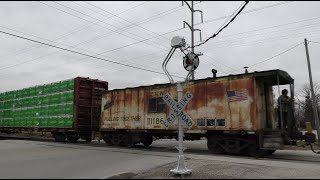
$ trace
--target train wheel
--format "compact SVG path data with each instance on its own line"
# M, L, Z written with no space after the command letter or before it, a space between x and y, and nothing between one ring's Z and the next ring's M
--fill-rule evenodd
M128 147L133 147L135 143L134 142L132 136L130 134L127 134L123 135L123 140L121 144L119 145L123 146Z
M63 134L59 134L61 133L57 134L54 134L54 138L56 142L65 142L66 136Z
M214 136L209 136L207 142L207 146L210 152L214 154L220 154L224 153L224 149L219 145L216 139L218 139Z
M147 136L145 140L146 141L141 142L143 143L145 147L149 147L153 142L153 136Z
M106 136L105 134L104 140L106 144L106 145L111 146L113 145L112 140L111 142L112 136L113 135L108 134Z
M267 154L270 155L271 155L277 150L267 150Z
M74 143L78 141L79 137L73 135L69 135L68 137L67 135L67 141L70 143Z
M85 141L88 143L92 142L92 138L85 138Z
M122 134L121 134L113 134L112 139L111 140L113 144L117 146L118 144L119 146L122 140L123 136Z
M248 151L248 155L252 157L259 158L259 157L263 157L269 154L268 150L261 149L256 147L257 146L253 146L249 148Z

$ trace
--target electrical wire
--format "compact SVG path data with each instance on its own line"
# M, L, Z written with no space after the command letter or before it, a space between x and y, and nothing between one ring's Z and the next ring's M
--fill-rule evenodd
M70 34L74 35L75 33L86 29L91 27L94 24L89 23L88 24L81 26L78 28L76 28L62 35L57 37L57 39L51 40L54 42L59 40L70 35ZM17 51L13 54L6 55L1 57L0 58L1 59L5 57L9 57L14 55L14 56L25 53L26 52L30 52L31 49L34 49L42 46L43 45L39 45L34 47L30 46L26 47L19 51ZM113 16L108 17L106 20L109 20L117 15L119 15L134 9L148 2L142 2L144 3L139 3L139 4L124 10L119 13L118 13ZM21 31L20 33L22 33Z
M42 4L45 4L56 9L61 11L78 18L94 24L100 27L104 28L113 32L117 34L121 35L130 39L136 40L140 40L136 38L134 37L137 37L144 38L136 34L129 32L126 33L130 34L132 35L127 35L122 32L123 31L114 30L105 26L103 26L99 24L100 22L112 27L117 27L112 24L104 22L104 21L94 17L86 14L82 12L69 7L57 2L53 2L59 5L72 10L90 18L97 20L99 22L93 22L79 16L72 14L68 12L55 7L44 3ZM157 48L160 48L158 47L157 47L153 44L148 43L144 41L141 41L144 43L148 45L153 46ZM41 1L40 3L42 3Z
M243 5L242 6L235 16L232 18L231 19L228 23L218 30L216 34L215 32L211 37L207 38L204 42L202 42L199 44L193 46L192 48L203 45L204 44L210 40L211 39L215 37L224 29L232 22L234 21L234 20L241 12L249 2L250 1L245 1L245 4Z
M288 39L295 38L302 36L310 35L310 33L312 33L311 35L319 34L320 30L316 30L318 31L308 32L304 32L300 33L292 34L286 36L282 36L270 37L263 39L261 39L257 41L253 41L248 43L244 43L240 42L238 44L234 44L230 45L231 44L225 44L224 46L220 46L212 47L214 46L206 47L205 48L200 50L204 51L202 50L211 50L209 51L215 50L221 48L230 48L241 47L251 45L261 44L266 43Z
M136 24L134 23L121 17L117 15L115 15L116 17L122 20L130 23L135 25L140 28L145 30L154 34L159 35L159 34L146 28L141 26L142 25ZM88 4L96 8L105 12L109 14L114 15L114 14L109 12L109 11L106 10L91 3L87 2L84 1L84 3ZM166 39L166 40L170 40L170 39L164 36L160 35L162 37Z
M280 5L280 2L279 4L271 5L273 6ZM172 32L179 30L182 30L180 29L178 29L173 31ZM141 5L144 3L140 4ZM267 6L270 7L272 6ZM125 12L124 10L123 12ZM260 9L261 9L261 8L260 7ZM129 9L128 8L128 10L129 10ZM122 13L122 12L121 11L121 13ZM119 12L119 14L120 14L120 13ZM170 33L170 32L169 31L169 33Z
M320 42L312 41L308 40L308 42L310 42L320 44Z
M215 34L221 29L222 29L223 26L228 23L235 14L237 12L238 12L241 7L243 7L243 6L245 2L235 10L233 14L229 16L229 17L218 29L214 34Z
M24 64L31 62L33 62L44 57L54 54L60 51L56 51L52 53L51 53L41 56L38 57L30 60L21 62L11 66L8 66L2 69L7 69L11 68ZM126 47L139 43L137 42L135 43L129 44L124 46L113 49L99 53L93 55L95 56L105 54L105 53L120 49ZM177 31L183 29L183 28L175 30L162 34L162 35L172 33ZM88 41L84 42L82 42L75 45L73 46L77 46L81 44L87 43ZM83 59L79 59L81 60L85 59L84 57ZM148 40L147 38L146 40Z
M235 41L244 39L247 40L247 38L256 37L260 37L262 35L274 35L274 34L286 32L287 33L289 31L294 31L302 29L312 28L313 25L317 25L320 24L320 23L315 23L313 24L303 25L300 27L290 28L279 30L271 31L257 34L245 36L234 39L231 39L223 41L217 41L213 44L207 44L204 46L201 47L205 48L212 47L216 45L224 45L220 43L225 43L227 44L229 42L234 43ZM229 35L232 36L234 35Z
M253 32L269 29L279 27L289 25L303 22L308 21L319 19L320 19L320 17L315 17L317 18L312 18L298 21L282 24L277 25L273 26L270 26L257 29L247 31L233 34L229 35L222 36L216 37L217 39L233 36L244 34L251 33L249 32Z
M269 8L274 7L285 4L293 2L296 2L294 1L285 1L287 2L283 2L279 3L266 6L265 6L258 8L253 9L246 11L243 12L239 15L244 14L245 14L253 12L258 11ZM209 23L220 20L228 18L232 16L233 15L225 15L227 16L222 16L217 18L211 19L204 21L201 23L196 23L195 26L198 25L206 24Z
M219 63L220 64L232 70L237 70L223 63L217 61L213 58L210 56L206 54L203 55L206 56L212 60ZM227 74L227 73L226 72L226 74Z
M163 34L154 36L150 38L145 39L129 44L113 49L109 51L106 51L105 53L117 50L133 45L144 42L163 35L178 31L183 29L185 28L181 28ZM39 2L53 8L61 11L71 15L89 22L93 23L93 22L90 21L75 15L69 13L63 10L59 9L55 7L42 2ZM164 13L178 8L182 8L181 7L177 7L172 9L171 9L167 11L160 13L161 14L166 15L168 15L168 13L166 14ZM115 30L110 30L112 31L119 34L119 31L122 31L123 33L123 28L122 28ZM142 20L142 21L136 23L134 24L140 24L144 21L143 23L147 22L147 21ZM130 36L124 35L125 36L130 38L133 39L135 39ZM95 23L93 24L95 24L101 27L101 24ZM146 18L149 19L148 22L152 20L154 20L155 19ZM129 26L124 27L124 28L128 28L132 25L127 25ZM175 12L179 10L176 10L172 12ZM158 14L154 16L160 15ZM105 28L107 27L103 26L102 27L106 27ZM59 4L58 2L57 4ZM63 4L62 6L64 6ZM72 9L71 7L70 9ZM99 21L101 21L100 19ZM109 35L111 35L110 33ZM150 45L149 43L148 45Z
M291 47L288 49L278 54L264 60L257 63L255 63L246 67L249 67L247 68L255 66L259 64L264 63L273 59L283 54L292 50L293 49L294 49L300 45L303 44L302 42L295 45L296 46ZM239 70L243 70L241 69L243 68L239 69Z
M94 56L79 52L75 51L65 48L60 47L46 43L41 42L36 40L33 40L29 38L27 38L10 33L2 31L0 31L0 33L6 34L12 36L26 40L34 42L48 46L62 50L70 52L81 55L96 59L112 63L120 65L137 69L142 70L159 74L166 75L165 73L157 72L159 71L154 71L143 68L138 67L126 64L117 62L102 58ZM174 76L176 77L184 79L184 77ZM2 70L1 68L0 70Z

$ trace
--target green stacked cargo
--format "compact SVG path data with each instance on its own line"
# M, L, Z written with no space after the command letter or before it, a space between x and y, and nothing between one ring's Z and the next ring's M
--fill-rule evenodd
M43 95L45 96L41 96L42 106L45 106L49 104L50 95Z
M47 123L46 118L42 117L39 117L38 119L39 123L39 127L47 127Z
M53 83L37 86L25 88L19 90L0 93L0 127L33 127L46 128L51 127L68 128L72 128L73 123L69 123L73 120L72 114L73 116L74 86L74 79L70 79L72 80L61 81Z
M16 132L23 131L27 129L36 131L51 132L57 141L62 141L66 138L71 141L77 136L83 139L90 141L91 131L98 131L98 126L94 127L89 122L94 121L94 124L98 124L99 120L100 106L98 101L100 94L96 92L107 90L107 82L94 79L76 77L78 78L29 87L18 90L0 93L0 132ZM72 133L73 133L72 137L68 137ZM78 101L74 99L78 97Z
M48 107L44 106L40 108L40 112L39 116L42 117L47 117L48 115Z
M44 85L43 88L43 94L50 94L51 90L51 86L50 85L52 84L46 84L48 85Z
M36 95L37 96L44 94L43 93L43 87L45 86L36 86L36 93L35 91Z
M73 115L73 104L65 104L65 108L64 106L65 111L65 115Z

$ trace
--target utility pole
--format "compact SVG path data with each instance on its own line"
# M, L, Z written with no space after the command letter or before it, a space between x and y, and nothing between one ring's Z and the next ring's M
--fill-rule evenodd
M184 23L183 27L185 28L185 24L187 24L191 31L191 51L194 55L194 31L200 31L200 41L202 41L201 32L201 30L199 29L194 29L194 12L201 12L201 22L203 22L203 12L200 10L194 10L194 3L195 2L191 1L191 7L187 1L182 1L182 5L184 5L185 2L188 6L191 12L191 24L192 25L188 24L185 20ZM191 79L194 80L194 69L192 69L191 72Z
M315 93L314 93L312 77L310 61L308 49L308 42L306 38L305 37L304 41L306 53L308 65L309 77L310 83L310 87L312 98L312 102L314 118L316 128L317 132L318 139L318 143L320 143L320 136L319 125L319 121L317 107Z

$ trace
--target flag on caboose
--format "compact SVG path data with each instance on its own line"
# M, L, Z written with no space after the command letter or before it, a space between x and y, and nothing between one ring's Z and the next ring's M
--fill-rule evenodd
M231 90L233 91L227 91L228 102L232 102L237 101L247 100L248 99L247 92L246 90L239 91L235 91Z

